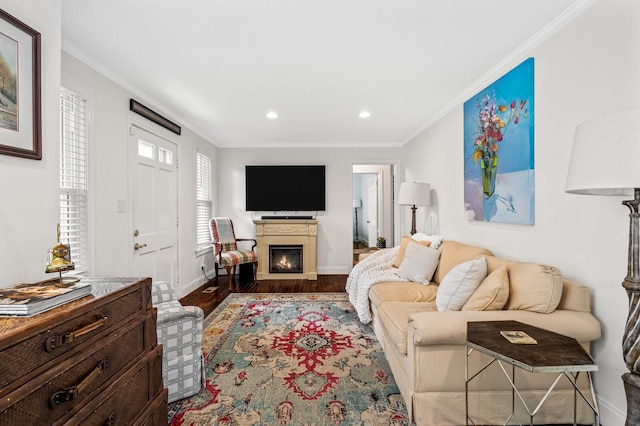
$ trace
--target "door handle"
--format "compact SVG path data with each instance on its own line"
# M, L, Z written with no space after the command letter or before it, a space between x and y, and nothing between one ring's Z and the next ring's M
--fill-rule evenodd
M134 246L134 250L138 250L147 246L147 244L141 244L135 243Z

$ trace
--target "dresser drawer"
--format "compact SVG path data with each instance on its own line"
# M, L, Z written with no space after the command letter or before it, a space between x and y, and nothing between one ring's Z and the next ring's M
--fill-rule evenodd
M77 354L56 365L32 381L31 386L19 388L0 400L0 424L36 424L40 425L51 424L57 420L70 415L88 400L95 397L129 368L134 359L138 359L155 347L156 337L155 311L149 311L92 345L86 351Z
M162 347L158 346L126 372L98 398L95 398L64 424L66 426L82 425L109 426L127 425L135 421L150 403L155 400L157 396L163 392L162 385ZM160 424L166 424L166 410L164 422Z
M10 333L0 342L0 395L3 396L8 392L30 380L34 379L69 357L82 350L83 345L93 345L98 344L123 323L142 314L150 308L150 281L146 280L101 298L97 298L85 303L81 303L67 315L56 315L56 310L35 317L22 319L25 325ZM61 312L66 308L60 307Z
M131 425L133 426L157 426L166 425L168 421L168 391L165 387L161 393L156 396L155 400L148 404L141 416Z

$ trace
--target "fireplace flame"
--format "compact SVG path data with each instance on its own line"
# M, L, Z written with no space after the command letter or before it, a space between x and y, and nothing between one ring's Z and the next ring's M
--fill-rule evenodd
M282 269L290 269L294 266L289 262L288 263L287 259L286 255L283 255L279 261L278 260L277 266Z

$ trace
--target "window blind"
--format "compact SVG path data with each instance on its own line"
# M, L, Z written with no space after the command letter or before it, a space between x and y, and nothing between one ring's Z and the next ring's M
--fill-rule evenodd
M87 164L88 158L87 105L87 100L79 95L65 88L61 88L60 99L60 231L61 242L70 246L71 258L75 265L75 272L88 272L88 204L87 200L88 190L88 169Z
M202 249L211 245L211 238L209 228L209 224L212 214L212 192L211 188L212 172L212 162L210 157L197 151L196 166L196 172L197 176L196 181L196 223L197 227L196 232L196 241L198 249Z

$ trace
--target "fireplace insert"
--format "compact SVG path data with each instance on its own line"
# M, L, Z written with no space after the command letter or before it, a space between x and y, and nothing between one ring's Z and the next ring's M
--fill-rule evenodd
M303 245L269 245L269 273L303 273Z

